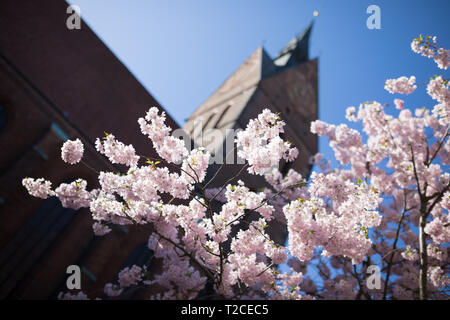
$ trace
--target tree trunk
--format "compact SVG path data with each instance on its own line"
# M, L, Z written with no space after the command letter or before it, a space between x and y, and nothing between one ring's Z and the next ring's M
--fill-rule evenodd
M426 223L426 219L425 215L421 214L419 222L419 246L420 262L419 285L419 292L420 300L427 300L427 263L428 265L427 253L426 236L424 230Z

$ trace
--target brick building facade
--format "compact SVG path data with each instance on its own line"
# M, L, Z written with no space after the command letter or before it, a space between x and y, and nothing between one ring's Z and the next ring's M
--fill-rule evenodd
M21 183L23 177L44 177L53 182L53 186L81 177L87 180L89 189L97 186L97 174L82 164L71 166L64 163L60 155L61 144L67 139L81 138L86 148L84 162L97 171L106 170L120 171L94 150L93 139L104 136L104 131L113 133L126 144L132 143L138 150L149 156L156 156L149 140L141 134L137 120L152 106L159 106L157 102L114 55L83 22L81 30L69 30L66 26L68 4L60 0L29 1L5 0L0 2L0 112L1 116L0 143L0 299L39 299L54 298L59 290L64 290L67 265L75 264L82 268L82 289L101 296L104 283L114 280L122 267L133 260L148 255L142 245L148 240L148 232L137 231L132 228L115 228L112 233L102 237L94 237L92 230L92 219L87 208L76 213L62 208L56 199L42 200L29 196ZM173 128L179 127L169 116L167 122Z

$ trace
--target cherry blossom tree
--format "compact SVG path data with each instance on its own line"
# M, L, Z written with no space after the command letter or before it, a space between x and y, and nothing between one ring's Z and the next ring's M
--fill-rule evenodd
M31 195L41 198L57 196L64 207L76 209L88 207L94 220L93 230L98 237L107 234L113 225L138 225L149 230L148 246L162 262L163 267L160 273L150 273L145 267L133 266L119 272L117 283L108 283L104 290L106 297L120 297L125 289L133 285L155 286L165 289L150 296L157 299L194 299L209 284L217 298L245 299L448 299L450 282L448 261L450 190L450 158L449 127L450 97L447 79L435 75L426 85L427 92L436 102L434 108L408 109L404 100L395 99L394 103L399 112L398 117L388 114L384 106L377 102L367 102L347 109L346 116L349 121L361 122L363 134L345 124L335 125L316 120L311 125L311 132L328 138L340 167L332 169L319 153L310 160L320 169L307 179L292 169L284 176L276 167L281 160L292 161L302 153L281 137L285 123L267 108L242 131L238 133L235 141L239 156L247 161L239 172L219 188L208 188L217 173L206 182L210 154L200 147L188 152L183 141L170 135L171 129L165 125L165 115L153 107L138 122L143 134L148 136L160 158L154 159L138 155L133 146L124 144L111 134L95 141L96 149L113 163L127 166L126 173L100 172L98 176L100 188L88 190L86 180L80 179L52 188L51 182L42 179L24 178L23 184ZM413 51L434 60L441 70L449 67L449 50L437 47L436 37L420 37L410 44ZM417 89L416 78L412 76L386 80L385 88L391 93L409 95ZM78 140L65 142L62 148L62 160L72 165L82 162L84 145ZM244 170L250 174L263 176L268 184L263 191L254 192L241 181L234 185L229 182ZM288 230L288 243L284 246L272 240L267 228L274 219L283 222ZM59 294L62 299L80 299L95 298L80 292ZM379 284L369 285L373 266L379 268Z

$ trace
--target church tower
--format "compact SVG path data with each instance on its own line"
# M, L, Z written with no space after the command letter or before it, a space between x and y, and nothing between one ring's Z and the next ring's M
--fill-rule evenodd
M258 47L236 71L190 116L184 126L184 130L189 133L195 144L205 147L213 156L220 154L224 157L229 150L236 130L245 128L249 120L256 117L266 107L279 114L286 123L285 130L285 138L299 149L299 155L294 163L281 163L280 170L285 173L292 167L306 177L310 174L309 158L318 151L318 138L310 133L310 123L318 118L318 59L309 60L309 40L313 24L312 22L299 36L293 38L279 53L273 60L262 46ZM209 185L218 186L235 173L239 171L239 165L226 165L226 169ZM264 182L262 177L245 175L238 177L245 181L248 186L260 186ZM233 160L227 157L228 163L236 163L236 155Z

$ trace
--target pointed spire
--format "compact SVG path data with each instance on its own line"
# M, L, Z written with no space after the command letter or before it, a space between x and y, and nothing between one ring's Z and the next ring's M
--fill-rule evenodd
M274 63L278 66L283 67L288 67L300 64L304 62L309 60L309 40L311 32L314 23L314 19L309 25L299 36L295 37L279 52L278 56L274 59Z

